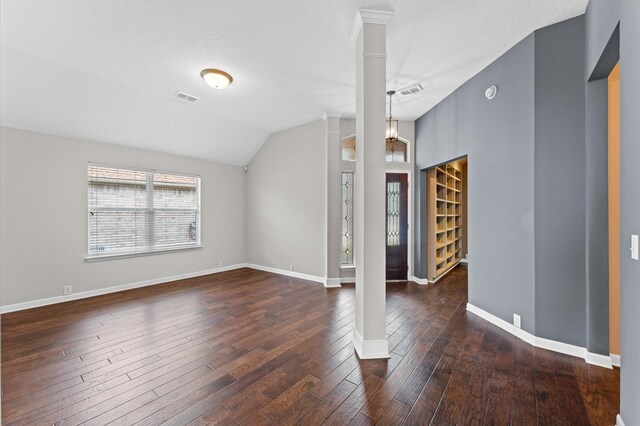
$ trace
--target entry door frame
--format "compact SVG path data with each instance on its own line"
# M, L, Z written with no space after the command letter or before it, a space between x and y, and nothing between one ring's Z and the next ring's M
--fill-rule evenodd
M385 183L386 181L386 174L407 174L407 179L408 191L407 198L408 220L407 227L407 276L406 280L387 281L387 282L410 281L414 280L413 267L413 216L414 212L413 207L414 190L413 181L413 174L411 169L387 168L385 171ZM385 194L386 192L386 183L385 185ZM393 163L386 163L389 165Z

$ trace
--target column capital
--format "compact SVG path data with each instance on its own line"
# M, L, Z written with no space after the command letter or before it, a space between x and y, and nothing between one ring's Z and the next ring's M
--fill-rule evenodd
M324 111L321 117L323 121L325 121L329 118L341 118L341 113L339 112Z
M350 36L350 41L355 41L364 23L375 24L379 24L386 25L392 18L394 13L390 11L383 11L367 9L359 9L356 14L354 24Z

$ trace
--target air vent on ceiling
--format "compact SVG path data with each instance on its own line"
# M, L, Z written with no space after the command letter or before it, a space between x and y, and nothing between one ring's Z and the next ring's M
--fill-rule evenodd
M402 96L406 96L414 94L420 92L424 90L422 86L419 84L414 85L416 86L412 86L398 91Z
M182 92L178 91L177 93L176 91L175 97L180 100L189 103L193 103L199 100L199 98L195 96Z

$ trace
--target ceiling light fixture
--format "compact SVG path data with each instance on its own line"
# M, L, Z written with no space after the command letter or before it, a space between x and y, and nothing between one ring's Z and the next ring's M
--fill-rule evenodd
M210 86L216 89L223 89L229 86L233 81L232 76L226 72L218 69L203 69L200 74L204 81Z

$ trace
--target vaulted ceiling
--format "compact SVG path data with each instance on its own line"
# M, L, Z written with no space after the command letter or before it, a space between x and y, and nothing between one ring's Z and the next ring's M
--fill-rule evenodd
M176 154L238 165L247 164L270 134L320 117L325 110L355 116L355 85L354 44L349 38L357 9L364 8L394 11L394 16L388 28L388 89L400 89L420 82L426 91L394 100L394 115L403 120L415 120L535 29L584 13L587 0L310 0L156 0L0 0L1 88L0 121L1 125ZM221 68L232 74L235 82L226 90L214 90L205 85L199 74L203 68ZM189 106L172 97L179 90L201 98Z

